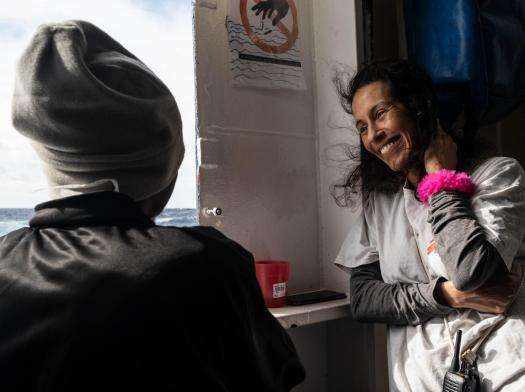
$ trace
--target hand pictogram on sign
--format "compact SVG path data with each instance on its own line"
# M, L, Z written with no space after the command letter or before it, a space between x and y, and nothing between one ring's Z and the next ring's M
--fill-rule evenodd
M298 37L298 20L297 9L294 0L254 0L256 4L251 9L258 17L262 12L262 21L267 17L271 19L272 13L277 12L272 22L286 38L285 42L281 44L273 44L265 40L263 36L254 32L249 19L247 5L248 0L240 0L240 11L242 23L246 33L254 44L267 53L279 54L287 52L291 48L292 48ZM285 18L289 11L291 12L293 23L290 29L281 21Z
M276 15L271 22L274 27L282 19L286 16L290 8L287 0L262 0L252 7L252 11L256 11L255 15L258 16L261 12L263 13L262 17L263 21L267 16L270 20L275 10L276 11Z

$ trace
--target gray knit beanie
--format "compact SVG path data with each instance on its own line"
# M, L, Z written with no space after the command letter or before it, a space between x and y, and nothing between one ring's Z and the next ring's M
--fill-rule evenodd
M181 119L175 100L167 88L147 66L108 35L92 24L82 21L68 21L63 23L44 25L40 27L18 63L12 109L14 126L23 135L29 138L43 163L46 175L51 186L59 186L91 183L104 179L117 180L121 192L138 201L160 192L175 180L184 154Z

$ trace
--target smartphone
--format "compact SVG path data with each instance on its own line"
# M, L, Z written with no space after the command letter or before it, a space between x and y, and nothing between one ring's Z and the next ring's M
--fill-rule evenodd
M316 303L324 302L334 300L342 299L346 298L346 294L344 293L328 290L320 290L316 291L303 293L287 296L286 299L287 304L293 306L297 306Z

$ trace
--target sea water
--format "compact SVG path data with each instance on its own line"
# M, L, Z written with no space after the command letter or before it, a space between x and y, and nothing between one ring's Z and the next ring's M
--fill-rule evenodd
M27 227L29 221L34 214L34 209L0 209L0 237L12 231L23 227ZM157 225L168 226L193 226L198 224L197 209L165 209L155 220Z

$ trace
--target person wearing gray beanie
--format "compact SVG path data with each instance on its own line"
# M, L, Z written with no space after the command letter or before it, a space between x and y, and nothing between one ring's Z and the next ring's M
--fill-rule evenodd
M253 255L212 227L158 227L152 219L164 208L172 192L184 152L179 111L168 89L146 65L96 26L81 20L40 26L18 64L12 110L14 127L30 140L42 161L53 199L37 205L29 226L0 237L0 378L2 392L91 392L101 390L128 391L287 392L304 379L304 370L289 336L267 309L255 276Z
M64 194L63 189L81 192L118 187L119 191L136 201L143 200L169 187L175 180L184 155L181 118L174 98L166 86L147 66L115 40L92 24L82 21L70 21L41 26L18 62L12 108L14 127L30 140L42 162L53 196L58 197Z

